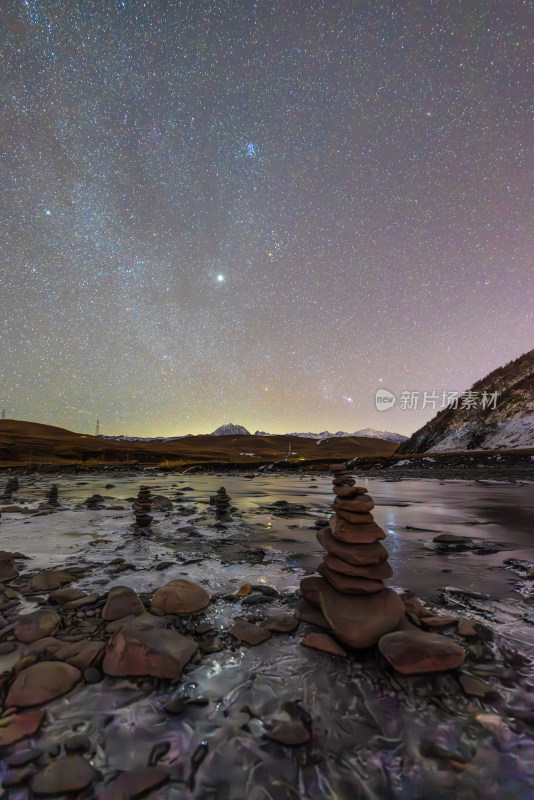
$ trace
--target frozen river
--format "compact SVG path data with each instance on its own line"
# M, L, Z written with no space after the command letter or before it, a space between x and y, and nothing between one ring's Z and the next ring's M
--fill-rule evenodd
M483 634L468 646L468 656L462 672L488 685L487 697L464 694L455 673L408 677L393 673L374 652L343 660L298 645L309 626L303 623L294 634L278 635L256 648L226 646L187 668L179 691L192 702L179 717L170 717L162 707L176 688L149 681L105 680L50 703L48 723L34 741L45 749L76 731L87 733L96 746L92 762L105 777L148 761L155 743L170 745L161 762L171 773L171 782L150 796L164 800L288 800L413 798L524 799L534 797L534 747L531 735L534 674L529 658L534 648L529 562L534 562L534 484L363 480L376 503L375 519L384 529L394 575L388 585L411 590L438 610L481 623ZM276 610L293 611L301 575L314 572L322 553L314 535L319 521L327 518L332 498L330 476L292 476L138 475L56 477L62 509L47 516L3 514L0 526L3 550L18 550L31 557L21 568L30 574L43 567L87 566L87 572L73 586L104 593L111 585L125 584L144 594L173 578L188 577L219 597L200 617L222 636L239 614L255 620ZM265 725L297 702L308 716L314 735L307 747L289 748L265 738ZM154 522L146 536L133 531L131 501L141 483L174 501L172 510L154 513ZM273 586L279 593L267 606L245 607L224 598L245 583ZM223 484L237 510L226 528L217 527L207 499ZM18 502L35 510L53 480L32 476L22 477ZM441 547L432 541L441 532L467 537L460 548ZM88 510L80 503L95 492L105 497L104 505L124 508ZM22 787L13 796L20 800L28 796Z

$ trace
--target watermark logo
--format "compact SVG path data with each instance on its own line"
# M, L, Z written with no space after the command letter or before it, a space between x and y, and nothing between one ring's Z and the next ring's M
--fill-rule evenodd
M466 410L479 409L484 410L495 409L497 405L498 392L489 393L485 391L479 392L470 390L462 393L452 391L446 391L439 393L435 391L413 391L403 390L400 394L399 410L423 410L428 408L433 410L456 409ZM384 389L378 389L375 394L375 403L377 410L382 411L388 410L394 406L397 399L395 395Z
M382 411L388 410L394 406L396 401L396 397L390 392L384 389L378 389L375 394L375 403L377 410Z

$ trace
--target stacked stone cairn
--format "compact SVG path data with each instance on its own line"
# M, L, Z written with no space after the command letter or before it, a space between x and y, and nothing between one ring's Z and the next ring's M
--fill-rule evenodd
M231 519L229 512L231 501L230 497L227 493L225 487L220 487L215 495L210 498L211 503L215 506L215 513L218 520L227 520Z
M142 485L139 490L138 495L133 505L135 517L135 525L138 527L148 527L154 518L150 515L151 503L152 502L150 488Z
M19 487L19 482L17 477L12 477L7 480L4 490L4 493L1 499L8 502L11 500L13 494L18 491Z
M51 506L59 506L58 493L58 488L56 484L53 484L50 489L47 495L47 504Z
M396 628L404 614L404 607L400 595L385 586L384 580L393 576L387 551L381 542L385 537L384 531L376 524L371 513L374 504L366 488L358 487L354 478L349 475L345 464L331 466L335 499L332 506L334 513L330 518L329 526L317 531L317 539L327 553L318 568L321 577L310 576L301 580L301 599L296 616L327 629L344 643L355 648L372 647L383 636Z

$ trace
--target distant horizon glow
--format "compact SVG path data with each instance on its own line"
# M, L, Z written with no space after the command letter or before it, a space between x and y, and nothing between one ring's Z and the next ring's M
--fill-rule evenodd
M93 434L98 418L108 434L152 437L210 432L231 419L253 431L354 431L367 427L410 435L437 412L431 408L377 410L375 392L463 392L482 376L533 348L533 205L528 157L531 142L528 8L499 2L396 4L278 0L266 3L208 1L89 4L48 0L29 3L6 0L1 9L0 41L5 63L0 98L4 110L2 204L3 273L0 296L0 406L9 418L23 418Z

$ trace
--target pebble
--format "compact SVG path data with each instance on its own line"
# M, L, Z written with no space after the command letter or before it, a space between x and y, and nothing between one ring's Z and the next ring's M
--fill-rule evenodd
M83 675L85 682L91 684L98 683L103 679L103 675L100 670L94 667L90 667L85 669Z

